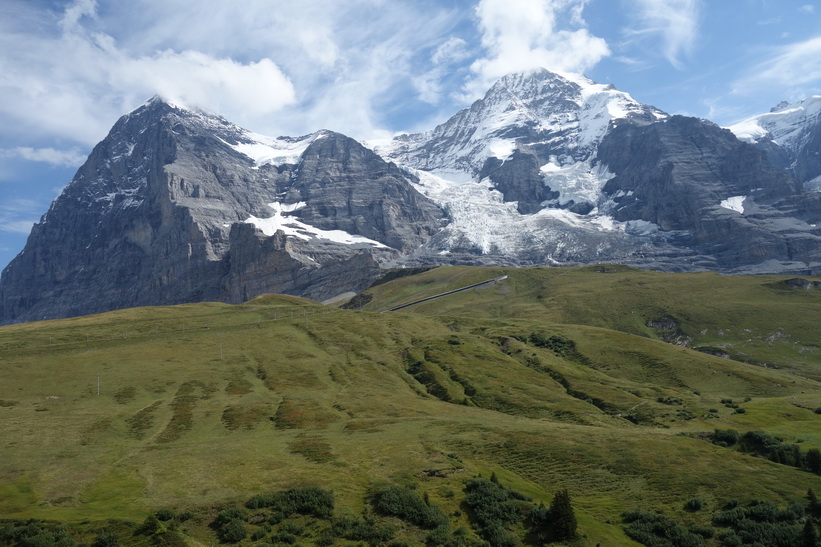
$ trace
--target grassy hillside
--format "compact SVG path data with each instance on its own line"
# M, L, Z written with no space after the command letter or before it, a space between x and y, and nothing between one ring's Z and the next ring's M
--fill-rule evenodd
M435 269L416 276L401 278L366 291L364 310L380 311L427 296L503 275L509 275L508 279L492 289L479 289L416 305L403 311L426 315L449 315L481 318L518 318L555 323L595 326L725 354L735 359L761 365L788 369L810 378L821 379L821 329L817 328L821 317L821 287L809 290L788 284L785 276L726 276L710 272L687 274L667 274L612 265L601 265L581 268L532 268L512 269L448 267ZM820 282L820 277L805 280Z
M362 310L334 309L293 297L265 296L239 306L207 304L125 310L94 316L0 328L0 518L63 521L81 542L98 540L103 526L120 536L120 544L163 544L164 521L147 532L137 526L158 509L190 516L176 526L176 540L190 544L215 544L221 530L212 523L220 510L243 506L252 496L314 486L334 493L334 522L297 514L283 521L251 511L242 519L248 546L292 535L304 544L388 543L389 539L366 540L344 527L346 515L371 526L393 526L392 540L408 544L437 543L425 528L379 509L374 495L389 484L407 487L447 514L450 545L477 543L485 533L467 499L466 486L477 477L491 477L536 503L549 504L557 490L568 489L579 525L574 545L630 544L621 516L625 510L660 511L688 526L711 527L711 515L730 501L760 500L782 505L803 498L809 487L821 492L819 475L709 442L714 430L763 431L804 454L821 447L821 355L818 351L821 291L791 289L780 278L724 277L708 274L668 275L609 267L604 274L595 268L512 270L505 281L389 313L380 312L395 305L501 275L501 269L442 268L373 287ZM708 346L764 366L749 364L662 341L665 337L692 346ZM527 517L506 526L521 541L536 543ZM687 499L699 499L705 510L685 510Z

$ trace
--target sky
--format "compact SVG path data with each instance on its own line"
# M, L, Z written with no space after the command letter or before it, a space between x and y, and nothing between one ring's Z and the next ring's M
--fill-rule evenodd
M23 249L28 232L117 119L157 94L175 102L212 111L245 128L270 136L303 135L325 127L362 140L430 129L479 98L502 75L537 67L584 74L599 83L610 83L641 101L670 113L703 117L725 126L768 110L780 102L821 94L821 1L799 0L343 0L245 0L239 3L222 0L0 0L0 268Z

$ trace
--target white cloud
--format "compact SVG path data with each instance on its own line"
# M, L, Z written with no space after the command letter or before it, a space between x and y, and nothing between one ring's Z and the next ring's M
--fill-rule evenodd
M821 55L821 37L816 37L811 39L787 45L777 49L770 57L752 68L746 76L735 82L732 89L736 93L754 93L762 86L777 86L787 90L794 90L799 87L817 85L821 82L821 65L817 62Z
M10 149L0 149L0 157L15 158L19 158L31 161L47 163L54 166L71 167L75 167L80 165L86 160L86 154L77 148L73 148L68 150L59 150L49 147L43 148L21 147L17 147Z
M815 12L815 6L808 4L806 4L801 6L800 11L801 11L808 14L814 14Z
M253 117L270 114L295 101L294 89L290 81L269 58L243 65L230 59L215 59L197 51L178 52L167 50L150 57L135 59L124 59L122 63L110 69L123 89L142 89L144 96L156 92L166 98L182 104L204 107L215 112L225 112L240 104L246 116Z
M43 4L19 0L7 0L0 7L0 128L16 127L16 142L31 144L42 138L58 138L89 147L100 140L118 117L143 103L156 92L179 103L201 106L250 129L271 134L305 133L324 127L365 138L379 130L385 122L379 107L413 83L414 75L426 72L431 66L419 66L419 52L431 52L441 45L440 65L453 64L463 52L458 39L444 39L459 21L468 21L471 11L428 0L390 3L383 0L312 0L308 2L278 2L274 9L270 0L248 0L241 5L221 0L203 0L194 4L186 0L135 0L126 6L112 0L74 0L57 13L44 10ZM439 97L438 79L448 74L446 70L430 80L431 88L423 98L434 100ZM431 62L428 53L421 62Z
M430 58L430 64L432 68L421 74L412 78L412 82L418 93L419 99L430 104L436 104L441 100L443 86L442 82L445 77L454 70L454 67L469 57L470 53L467 42L459 37L451 37L436 48Z
M9 233L26 235L30 232L32 227L39 217L43 204L27 199L12 199L4 200L0 206L0 231Z
M9 121L26 133L62 138L91 145L101 139L115 119L157 92L181 102L219 111L230 105L242 105L242 111L251 116L271 114L294 101L294 89L290 82L269 58L243 63L227 58L219 58L195 51L178 52L168 49L144 55L135 55L119 47L114 36L92 29L96 19L96 3L91 0L78 0L67 8L50 34L0 33L0 49L5 51L0 60L2 99L0 103L0 120Z
M682 68L681 57L691 53L698 36L698 26L701 4L700 0L630 0L634 6L636 23L634 27L626 31L631 38L642 41L647 40L660 41L662 54L675 68Z
M34 220L19 220L7 219L0 215L0 231L26 235L30 233L32 228L36 221Z
M477 77L468 87L469 95L484 91L498 78L508 73L542 67L557 71L582 72L591 68L611 53L604 39L592 35L584 26L582 14L588 0L481 0L475 9L482 37L481 42L486 52L486 56L475 61L471 67ZM565 26L581 28L561 28Z

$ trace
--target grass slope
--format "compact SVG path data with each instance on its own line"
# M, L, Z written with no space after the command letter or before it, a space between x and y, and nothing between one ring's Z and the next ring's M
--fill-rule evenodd
M628 544L619 519L625 509L660 510L691 524L709 524L709 517L682 509L685 499L697 497L713 508L730 499L763 499L781 503L821 488L819 476L717 446L697 437L714 429L763 430L808 449L821 447L821 385L818 381L819 291L798 291L778 283L784 278L721 277L710 274L661 274L610 267L608 274L594 268L506 270L510 278L493 286L460 293L393 313L378 313L394 305L500 275L501 269L441 268L374 287L364 312L329 308L285 295L260 297L241 306L206 304L125 310L94 316L0 328L0 517L19 519L35 517L74 522L115 518L140 521L157 508L189 510L200 516L185 526L186 534L207 543L216 540L206 524L219 507L278 489L316 485L334 492L338 513L362 514L369 490L386 483L413 485L449 514L454 527L470 524L461 502L467 479L495 472L504 483L547 505L557 490L568 488L579 520L579 545ZM709 345L769 366L762 367L660 341L669 334L647 326L648 320L674 318L673 335L693 346ZM558 349L533 343L536 336L565 342ZM746 412L724 405L730 398Z

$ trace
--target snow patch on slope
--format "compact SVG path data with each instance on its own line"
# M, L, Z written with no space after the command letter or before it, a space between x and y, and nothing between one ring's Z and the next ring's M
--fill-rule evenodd
M741 140L754 143L768 136L778 144L790 150L797 151L805 144L804 140L808 137L805 128L813 124L812 120L821 118L821 96L813 96L796 103L783 103L776 107L771 112L751 117L727 128L731 131Z
M508 75L499 80L483 98L428 132L398 136L389 142L375 141L369 143L376 153L401 165L430 172L447 169L475 176L480 173L488 158L493 157L506 161L517 148L548 149L558 158L549 161L563 168L548 184L551 189L561 193L560 202L598 202L605 175L594 171L591 166L598 145L613 125L624 119L641 118L647 122L666 119L666 114L654 108L640 104L628 94L606 84L598 84L582 75L554 73L542 68L527 72ZM570 170L568 166L582 164Z
M745 211L744 202L747 198L747 196L733 196L721 201L720 206L722 208L735 211L743 215Z
M314 142L325 136L324 132L318 132L302 137L295 138L289 137L271 137L247 131L242 134L246 140L237 144L225 143L230 147L253 160L257 168L266 165L279 166L285 164L296 164L307 148Z
M631 232L636 228L627 223L621 223L606 215L594 214L584 216L561 209L543 209L535 214L525 215L518 212L517 202L503 202L503 195L489 184L478 183L465 178L464 173L457 171L440 170L433 172L411 169L410 171L420 179L415 188L441 206L447 211L451 222L443 229L445 246L463 247L466 240L483 254L502 253L513 255L525 251L547 239L554 240L561 239L568 229L579 229L594 232ZM649 227L641 225L640 230L650 232Z
M342 230L323 230L304 223L293 218L286 217L286 215L306 206L305 202L286 204L278 202L273 202L268 204L274 211L274 216L263 219L258 218L253 215L243 222L252 224L262 231L266 236L273 236L277 231L281 231L287 236L292 236L307 241L313 239L320 239L348 245L364 244L382 248L388 248L387 246L377 241L361 236L351 234Z
M600 164L593 168L588 162L578 162L561 165L554 155L547 164L543 165L540 169L545 184L555 191L559 191L558 205L564 205L572 201L576 203L597 203L601 194L602 187L614 176L606 166Z

